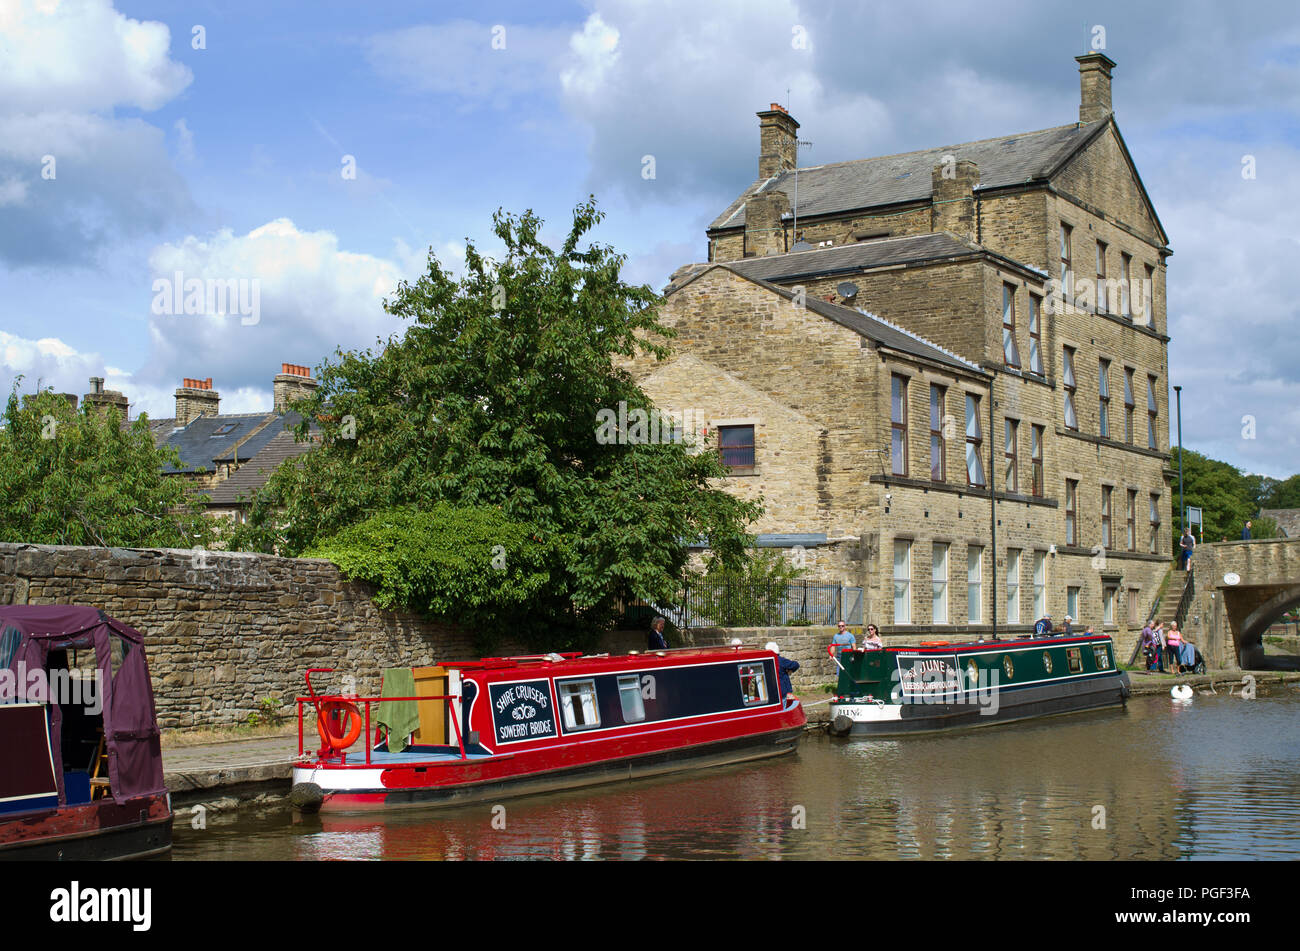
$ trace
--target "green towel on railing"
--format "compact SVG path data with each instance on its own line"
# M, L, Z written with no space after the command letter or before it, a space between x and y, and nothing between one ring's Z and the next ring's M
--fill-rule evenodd
M389 738L389 752L400 752L406 745L407 736L420 728L420 721L417 702L413 700L380 700L376 716L377 724L386 727ZM385 668L383 674L381 697L415 697L415 683L413 671L409 668Z

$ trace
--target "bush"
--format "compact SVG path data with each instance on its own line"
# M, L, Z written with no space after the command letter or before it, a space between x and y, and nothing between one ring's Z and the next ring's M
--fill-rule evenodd
M547 565L554 553L536 539L532 527L511 520L492 507L462 507L440 502L427 512L408 507L385 511L342 530L308 552L310 556L331 559L349 577L375 586L374 602L384 609L410 608L425 615L470 627L481 650L488 650L498 639L497 633L507 625L526 636L530 631L525 612L535 599L545 598L552 577Z

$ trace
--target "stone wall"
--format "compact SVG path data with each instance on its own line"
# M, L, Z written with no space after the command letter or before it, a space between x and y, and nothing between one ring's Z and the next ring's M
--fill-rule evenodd
M341 674L352 674L361 692L377 692L381 667L427 665L439 660L481 657L469 632L431 622L413 613L384 611L372 604L370 586L345 580L329 561L207 551L201 558L188 551L112 549L0 544L0 604L83 604L95 606L145 634L160 724L165 728L226 727L245 720L267 696L279 699L282 710L293 711L291 699L305 692L303 672L313 666L337 668L339 675L323 675L317 682L326 689L339 689ZM522 647L505 639L496 652L520 652Z

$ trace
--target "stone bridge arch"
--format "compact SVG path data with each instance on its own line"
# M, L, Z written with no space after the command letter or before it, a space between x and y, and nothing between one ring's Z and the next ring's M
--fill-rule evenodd
M1208 644L1207 660L1214 666L1260 670L1279 669L1300 669L1300 658L1264 654L1263 637L1269 627L1288 611L1300 605L1300 539L1266 539L1205 544L1198 547L1194 556L1195 592L1186 627L1194 642Z

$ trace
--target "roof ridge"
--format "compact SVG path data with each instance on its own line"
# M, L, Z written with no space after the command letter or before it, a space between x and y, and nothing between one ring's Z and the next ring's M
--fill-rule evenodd
M1048 128L1017 133L1011 133L975 140L934 147L914 149L882 155L867 157L817 165L799 167L797 171L809 171L867 162L878 161L929 152L948 150L990 143L1013 137L1020 138L1056 132L1069 128L1081 128L1093 124L1075 122ZM787 170L782 174L789 174L792 170ZM764 184L773 179L764 179ZM1094 120L1100 122L1106 120Z
M950 357L973 369L980 370L979 366L936 342L924 337L913 331L892 322L873 313L865 311L860 308L847 308L855 311L920 342L932 347Z
M942 346L912 331L897 325L873 313L854 307L814 298L804 298L808 302L840 309L867 318L896 331L916 341L940 352L964 366L983 372L978 365ZM794 299L795 295L783 287L763 279L750 277L733 271L746 280L750 280L772 291L789 300ZM732 270L726 265L730 262L720 262L719 266Z

